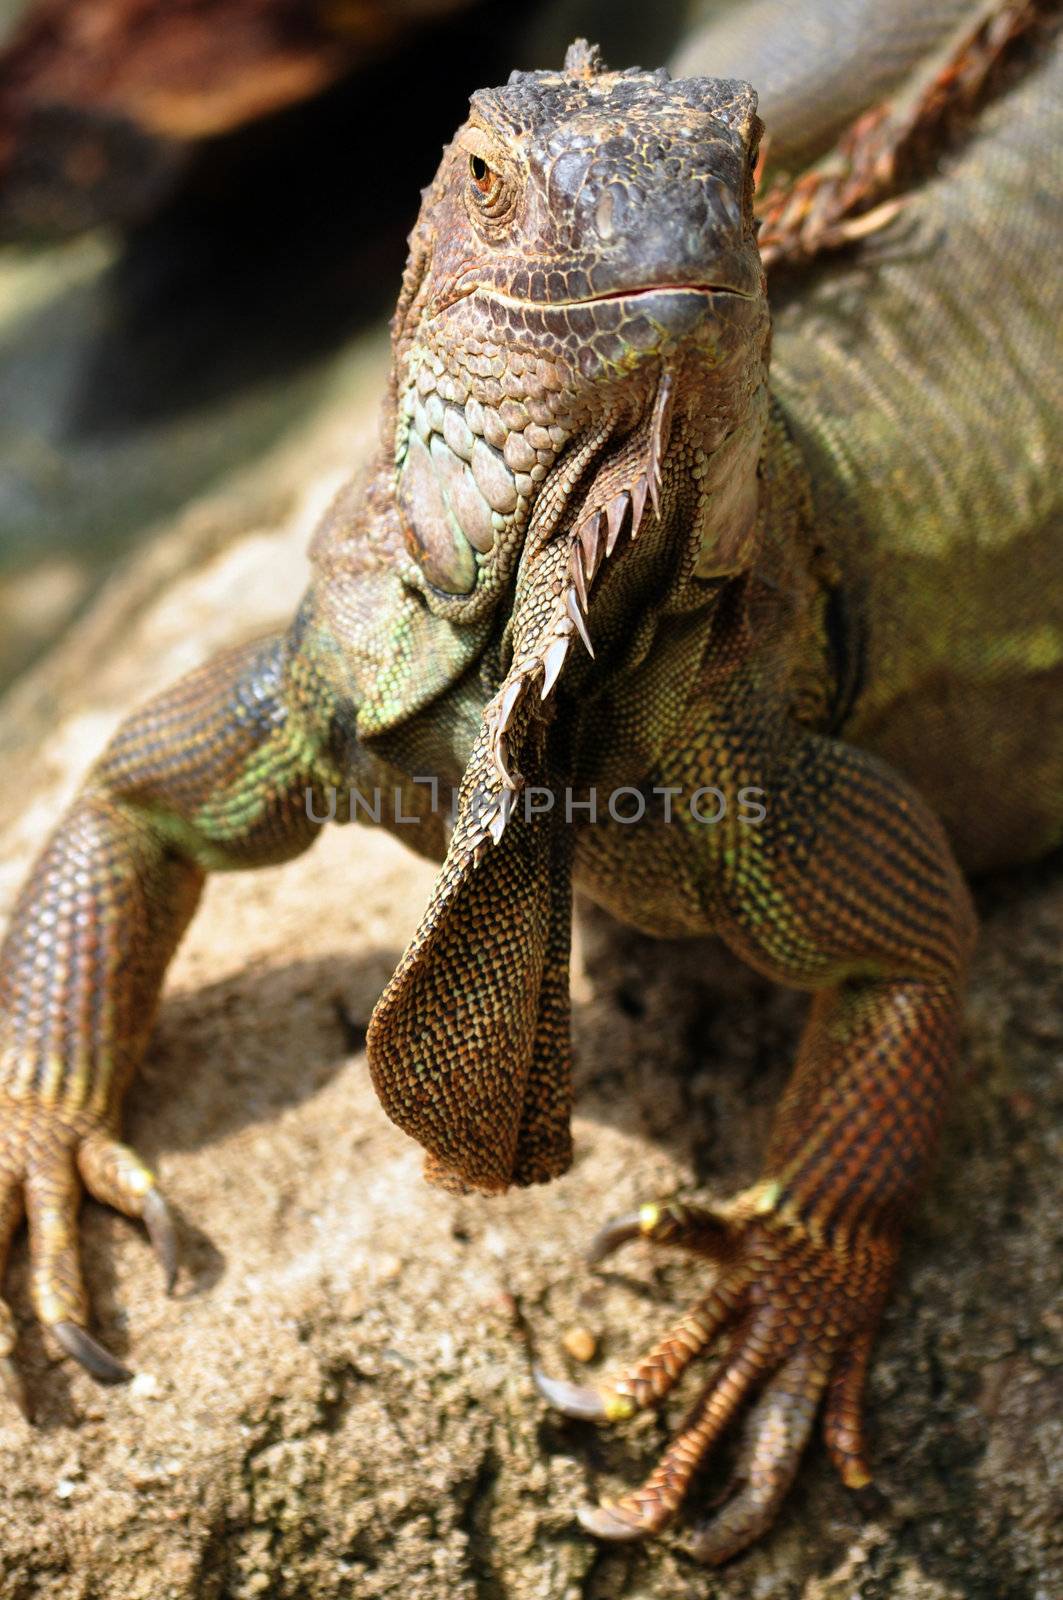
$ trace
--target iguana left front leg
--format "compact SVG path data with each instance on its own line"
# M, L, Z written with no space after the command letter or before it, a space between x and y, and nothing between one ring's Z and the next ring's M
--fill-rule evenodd
M897 1255L900 1222L917 1191L936 1139L956 1058L962 988L974 928L969 899L940 825L919 798L883 764L846 745L819 737L793 736L767 779L755 771L755 740L729 740L725 722L668 781L689 787L720 782L721 751L728 781L764 784L767 814L761 826L732 825L723 838L709 828L712 871L704 899L717 929L750 964L785 982L816 991L793 1076L779 1111L759 1182L734 1200L706 1210L649 1207L600 1235L597 1254L638 1233L660 1242L686 1244L715 1263L710 1289L640 1362L614 1379L603 1395L539 1377L544 1396L571 1415L615 1421L663 1398L692 1360L721 1344L721 1363L681 1431L645 1484L607 1506L587 1508L580 1517L589 1531L613 1540L658 1532L676 1511L695 1470L747 1401L758 1396L747 1418L730 1497L696 1538L695 1553L707 1561L722 1561L767 1528L792 1480L821 1402L828 1450L844 1481L855 1488L870 1481L862 1428L862 1391L872 1342Z
M37 1315L63 1348L102 1381L119 1381L131 1375L88 1331L89 1303L81 1268L77 1223L82 1187L98 1200L146 1223L171 1285L177 1266L173 1231L154 1174L118 1137L123 1097L147 1046L165 970L195 910L207 872L278 864L306 851L321 831L308 812L307 789L316 797L315 815L325 814L320 790L343 779L327 748L333 706L317 656L281 634L224 650L126 719L44 849L16 903L0 951L0 1291L11 1239L24 1213L29 1227L32 1295ZM10 1360L16 1340L15 1321L0 1292L0 1385L24 1408L20 1380Z

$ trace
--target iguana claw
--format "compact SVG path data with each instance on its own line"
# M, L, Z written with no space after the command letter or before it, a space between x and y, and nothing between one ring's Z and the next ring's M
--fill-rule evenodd
M165 1287L168 1294L172 1293L176 1283L179 1261L177 1237L169 1207L158 1188L153 1188L144 1196L142 1215L154 1252L162 1268Z
M647 1530L640 1523L625 1515L611 1505L584 1505L577 1510L577 1519L584 1530L600 1539L616 1542L631 1542L645 1538Z
M72 1322L62 1321L52 1325L50 1330L64 1350L78 1362L97 1381L107 1384L123 1383L132 1379L133 1373L82 1328Z
M540 1368L534 1367L533 1379L542 1397L553 1407L566 1416L581 1420L600 1422L610 1420L605 1398L595 1389L548 1377Z
M85 1330L90 1317L89 1299L82 1275L77 1224L82 1188L94 1199L144 1223L169 1291L174 1285L178 1264L177 1236L169 1209L152 1173L134 1151L113 1137L110 1127L84 1113L0 1093L0 1279L16 1226L25 1213L28 1223L31 1292L38 1320L53 1333L59 1346L99 1383L116 1384L131 1380L133 1373ZM24 1415L28 1415L26 1399L10 1360L16 1345L16 1327L10 1310L0 1298L0 1389Z
M588 1265L595 1266L626 1242L640 1238L653 1243L683 1246L718 1262L727 1254L732 1235L732 1220L719 1210L674 1202L667 1204L650 1203L610 1220L593 1237L587 1252Z
M593 1237L587 1250L586 1257L588 1265L596 1266L624 1243L643 1236L642 1211L635 1211L612 1219L601 1228Z

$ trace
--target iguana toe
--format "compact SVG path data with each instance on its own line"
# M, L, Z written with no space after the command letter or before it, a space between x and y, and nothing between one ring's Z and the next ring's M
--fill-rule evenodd
M733 1237L733 1219L709 1208L673 1202L668 1204L649 1203L609 1221L594 1235L587 1252L588 1265L596 1266L624 1243L641 1238L653 1243L679 1246L720 1261L729 1254L729 1245Z
M10 1244L24 1211L28 1223L32 1297L39 1322L53 1334L58 1345L98 1381L109 1385L129 1381L133 1373L87 1331L90 1309L82 1268L77 1222L83 1187L95 1199L144 1222L169 1290L177 1273L177 1238L170 1212L150 1170L131 1149L116 1140L95 1117L31 1099L8 1098L0 1124L0 1272L2 1278ZM10 1309L0 1299L0 1389L23 1415L30 1415L25 1393L12 1359L18 1334Z
M13 1361L7 1356L1 1356L0 1361L0 1390L28 1422L33 1420L22 1379Z
M746 1546L769 1526L794 1478L822 1401L827 1448L845 1484L856 1488L869 1481L862 1427L863 1389L872 1342L897 1247L888 1237L823 1240L795 1215L774 1213L779 1187L760 1185L715 1209L646 1206L606 1227L595 1242L609 1249L639 1234L652 1242L679 1243L714 1260L713 1284L643 1357L597 1391L535 1374L540 1393L563 1414L591 1421L615 1421L662 1401L697 1357L720 1352L714 1370L693 1407L645 1482L604 1506L581 1509L580 1525L600 1539L629 1540L659 1533L677 1512L696 1471L744 1414L734 1478L712 1518L697 1533L690 1548L697 1559L717 1564Z
M826 1378L813 1353L801 1348L769 1382L745 1419L738 1463L729 1488L712 1517L698 1528L688 1548L695 1559L717 1565L750 1544L773 1523L782 1501L794 1480L813 1425Z

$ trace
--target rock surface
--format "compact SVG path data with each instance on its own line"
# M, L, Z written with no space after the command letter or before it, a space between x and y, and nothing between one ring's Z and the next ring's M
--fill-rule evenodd
M29 1316L24 1241L8 1274L36 1427L0 1415L0 1600L326 1600L398 1595L413 1600L1047 1600L1063 1591L1058 1490L1063 1470L1058 1234L1063 1020L1063 872L1035 870L988 887L962 1080L935 1184L914 1225L874 1367L870 1404L877 1487L859 1499L837 1485L817 1444L772 1537L718 1575L696 1567L683 1552L683 1525L653 1546L605 1549L581 1535L571 1514L582 1498L632 1482L647 1469L685 1403L608 1434L549 1416L530 1384L533 1357L557 1373L592 1375L633 1355L699 1288L698 1266L632 1245L604 1276L583 1270L579 1255L597 1219L693 1185L724 1191L752 1178L803 1007L702 945L655 946L585 913L573 968L580 1099L574 1171L551 1187L494 1201L446 1197L421 1182L419 1153L376 1105L351 1017L364 1023L427 898L432 871L384 835L335 829L300 863L254 876L216 880L173 968L156 1040L128 1103L127 1134L156 1167L183 1220L184 1266L178 1297L165 1299L143 1236L121 1218L87 1203L82 1232L99 1331L139 1374L128 1388L102 1391L50 1347ZM337 396L270 476L200 504L122 580L5 706L1 915L42 833L123 710L227 639L267 624L304 581L303 549L316 511L371 431L371 406ZM697 1487L690 1516L721 1487L719 1465Z

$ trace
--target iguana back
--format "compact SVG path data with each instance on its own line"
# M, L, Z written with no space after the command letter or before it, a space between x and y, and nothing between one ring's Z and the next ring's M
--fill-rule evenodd
M1061 415L1058 332L1063 325L1063 289L1058 268L1063 192L1063 59L1052 47L981 110L976 124L907 195L899 216L857 248L780 277L774 293L773 387L813 468L817 536L825 539L840 577L855 693L842 727L846 738L880 753L917 783L944 820L965 865L979 867L1036 856L1063 837L1063 741L1058 710L1063 689L1063 511L1058 460ZM848 77L872 94L882 87L881 20L866 35L846 23L863 8L851 0L824 0L788 23L803 36L783 54L805 68L800 95L788 84L762 95L770 150L816 149L835 109L831 91L842 52L851 52ZM765 43L755 60L749 34L730 21L700 47L702 57L771 86L779 36L764 6L754 7ZM958 21L988 8L940 1L919 8L920 31L912 34L906 4L892 6L901 47L915 38L945 39ZM820 104L810 89L817 69L825 90Z

